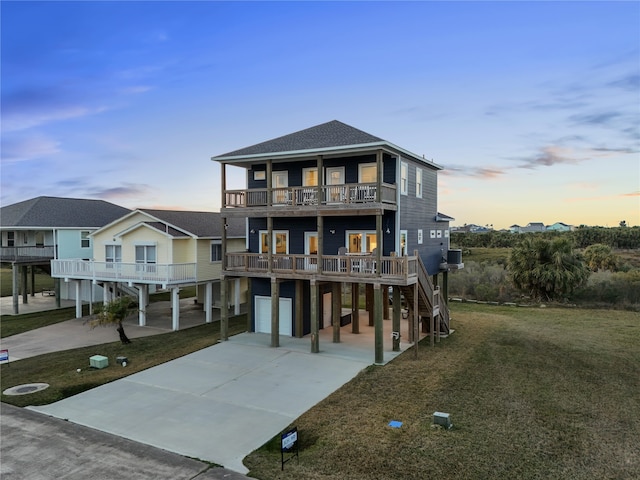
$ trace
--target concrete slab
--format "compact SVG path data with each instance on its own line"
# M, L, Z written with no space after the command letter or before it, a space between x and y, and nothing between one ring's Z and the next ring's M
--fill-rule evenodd
M357 349L357 345L331 344L326 341L331 332L326 332L322 354L309 354L309 339L282 338L281 348L268 348L269 335L249 333L238 335L225 342L47 406L29 408L36 411L187 456L213 462L240 473L248 473L242 462L244 457L282 431L299 416L351 379L372 362L372 338L365 342L366 348ZM334 345L339 346L337 355L331 354Z

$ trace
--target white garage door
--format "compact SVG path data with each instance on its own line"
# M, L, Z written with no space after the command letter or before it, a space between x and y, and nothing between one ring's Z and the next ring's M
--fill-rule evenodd
M256 332L263 333L271 333L271 297L255 296L255 326ZM279 335L292 336L292 299L288 298L279 298Z

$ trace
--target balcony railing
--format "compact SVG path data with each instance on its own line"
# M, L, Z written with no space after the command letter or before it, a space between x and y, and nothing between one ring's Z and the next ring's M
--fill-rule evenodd
M417 276L417 257L382 257L379 264L373 255L328 255L322 257L322 275L358 278L375 277L379 275L400 281L404 281ZM319 257L315 255L274 254L271 258L271 271L275 273L294 276L305 275L311 277L319 274L318 263ZM270 271L269 266L269 258L268 254L246 253L227 253L227 262L226 271L235 272L266 273Z
M83 260L51 260L52 277L79 279L87 279L99 281L113 281L155 284L176 284L193 282L197 280L195 263L174 264L153 264L87 261Z
M321 186L319 192L317 187L298 187L275 188L271 189L271 198L269 198L269 192L266 188L258 189L228 190L225 193L225 208L249 208L273 206L294 206L298 207L324 205L360 205L377 202L377 183L369 184L350 184ZM394 185L382 184L380 203L396 204L396 189Z
M0 248L0 257L1 261L8 262L36 259L54 259L55 246L24 246L12 247L4 246Z

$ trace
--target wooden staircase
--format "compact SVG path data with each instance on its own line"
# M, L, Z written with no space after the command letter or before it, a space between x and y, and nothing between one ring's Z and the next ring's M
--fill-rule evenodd
M449 310L446 301L442 300L439 287L435 287L432 282L420 257L416 251L416 256L418 260L418 280L417 284L418 298L418 314L423 317L423 326L427 326L422 332L430 333L431 324L430 320L432 312L440 329L440 334L448 335L450 333L449 320ZM407 303L409 310L413 310L414 300L414 285L402 286L401 289Z

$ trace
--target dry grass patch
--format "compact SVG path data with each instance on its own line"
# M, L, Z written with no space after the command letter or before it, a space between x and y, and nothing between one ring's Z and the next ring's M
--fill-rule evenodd
M599 310L537 309L458 305L453 310L454 335L432 349L423 341L417 362L409 351L384 367L371 367L294 422L299 430L301 444L300 463L290 462L280 471L279 437L244 460L252 475L263 480L274 479L398 480L434 478L447 479L569 479L640 478L640 345L640 320L637 313ZM455 427L447 432L430 427L433 411L450 412ZM401 429L387 427L390 420L404 421Z

